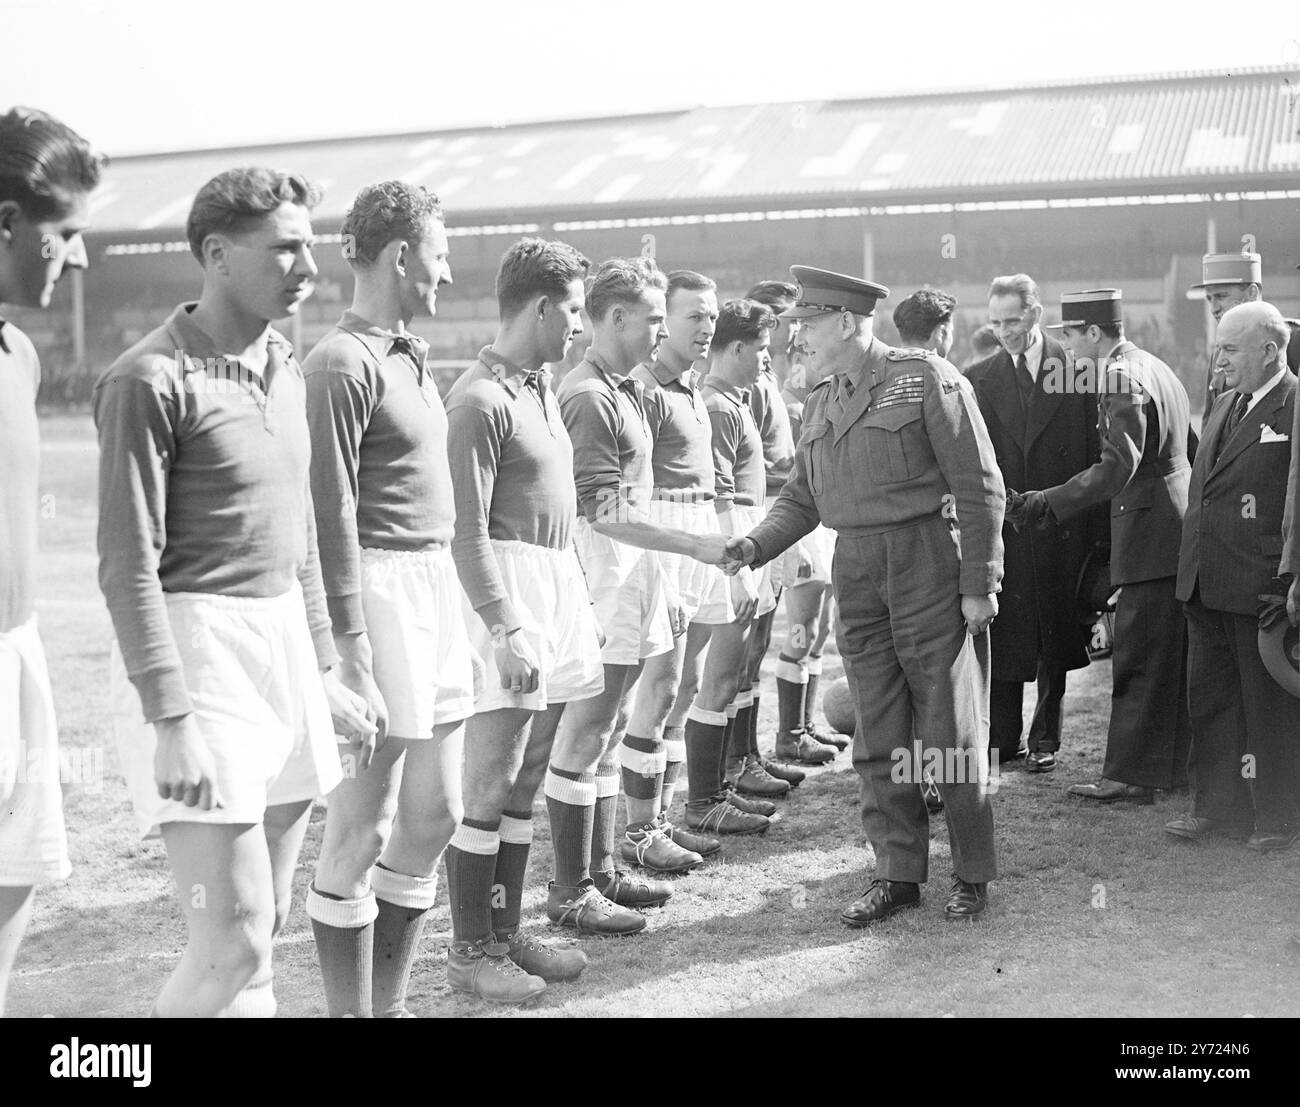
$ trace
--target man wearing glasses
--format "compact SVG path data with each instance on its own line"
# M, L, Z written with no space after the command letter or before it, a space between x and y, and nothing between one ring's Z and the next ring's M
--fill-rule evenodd
M863 896L840 913L846 926L863 927L917 904L928 873L928 815L913 773L913 734L941 769L936 775L946 809L955 872L945 911L949 918L967 919L982 913L996 868L991 799L980 783L987 770L988 626L996 613L1002 570L1002 525L1006 492L972 388L950 363L925 351L893 349L873 337L871 318L889 289L871 282L804 266L793 266L801 297L784 315L801 320L800 340L812 369L828 376L808 397L794 470L768 516L747 536L728 543L728 570L764 564L822 523L838 532L832 582L839 604L838 641L859 721L852 754L862 782L864 828L878 859L874 876Z

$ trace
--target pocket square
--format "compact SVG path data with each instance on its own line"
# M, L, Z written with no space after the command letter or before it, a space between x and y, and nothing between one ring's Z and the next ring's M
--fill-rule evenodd
M1261 425L1260 444L1279 442L1289 442L1289 435L1276 433L1271 427L1265 425Z

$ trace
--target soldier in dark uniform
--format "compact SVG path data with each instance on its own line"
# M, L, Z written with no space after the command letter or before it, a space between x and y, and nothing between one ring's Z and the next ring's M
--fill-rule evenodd
M1192 286L1192 290L1203 290L1216 325L1226 311L1239 304L1263 300L1261 254L1250 252L1203 255L1202 282ZM1216 370L1217 350L1211 350L1206 371L1206 386L1204 411L1207 415L1222 390L1222 381ZM1292 333L1284 356L1291 373L1300 373L1300 321L1287 320Z
M801 297L785 315L801 320L801 341L812 365L828 375L808 396L794 470L766 519L746 537L728 544L729 569L766 563L822 522L838 532L832 583L839 602L837 638L855 703L854 763L862 779L863 824L877 860L875 877L863 895L840 914L847 926L864 926L917 904L928 873L928 814L917 783L913 729L929 764L937 752L941 768L936 775L946 808L955 877L945 911L953 919L982 913L996 868L991 799L982 784L987 771L989 654L987 628L996 613L1002 566L1005 489L971 386L950 363L925 350L896 350L873 338L871 316L889 290L874 283L803 266L794 266Z
M1065 482L1026 495L1021 526L1026 529L1068 524L1099 504L1110 503L1111 585L1121 589L1116 609L1112 704L1102 779L1098 783L1071 785L1069 793L1095 801L1152 803L1154 789L1171 789L1185 783L1190 733L1185 694L1186 638L1182 608L1175 596L1178 554L1195 444L1190 426L1188 394L1171 368L1124 338L1121 293L1112 288L1063 295L1061 331L1061 341L1076 357L1066 385L1076 391L1095 388L1099 395L1101 459Z

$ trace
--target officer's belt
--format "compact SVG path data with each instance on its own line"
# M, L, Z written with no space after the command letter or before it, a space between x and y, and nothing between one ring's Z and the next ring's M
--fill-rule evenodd
M838 525L833 528L839 537L860 538L870 537L889 532L906 529L933 522L949 527L953 526L949 521L944 519L937 510L902 522L893 521L886 523L862 525Z

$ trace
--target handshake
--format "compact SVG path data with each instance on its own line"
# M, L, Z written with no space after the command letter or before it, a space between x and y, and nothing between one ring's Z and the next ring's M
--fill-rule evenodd
M751 564L757 554L755 544L747 538L741 537L730 538L721 534L709 534L695 537L692 555L696 560L719 567L729 576L733 576L743 568Z
M1017 533L1030 528L1045 530L1051 522L1055 522L1055 518L1043 491L1034 491L1020 493L1008 487L1005 517Z

